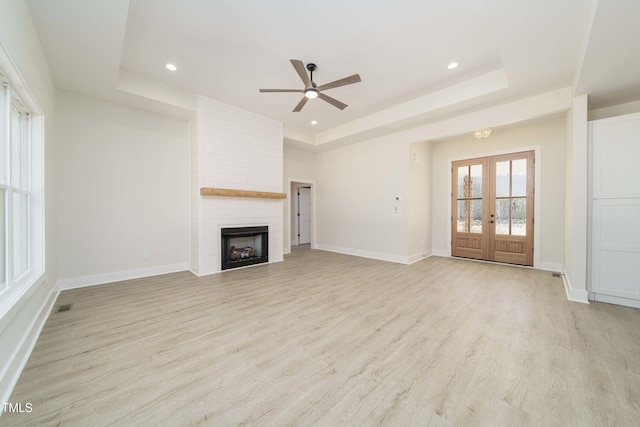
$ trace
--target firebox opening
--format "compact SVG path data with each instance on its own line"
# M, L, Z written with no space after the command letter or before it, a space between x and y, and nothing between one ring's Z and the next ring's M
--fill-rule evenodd
M221 269L223 270L246 266L255 264L268 262L268 226L260 226L256 227L245 227L225 228L221 229L221 234L222 250L221 255L222 261Z

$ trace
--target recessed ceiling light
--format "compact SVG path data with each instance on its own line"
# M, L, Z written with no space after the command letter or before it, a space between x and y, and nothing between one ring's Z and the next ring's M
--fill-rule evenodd
M316 125L318 122L316 120L312 120L311 123L312 125Z
M459 63L457 62L453 62L451 63L446 67L450 70L452 70L458 67Z
M166 65L165 63L165 68L171 71L175 71L177 70L177 66L171 63L167 63Z

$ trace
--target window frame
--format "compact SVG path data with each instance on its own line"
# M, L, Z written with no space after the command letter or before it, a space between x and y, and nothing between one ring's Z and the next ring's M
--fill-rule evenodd
M4 279L0 274L0 320L5 316L25 294L34 292L37 287L32 285L46 281L44 250L45 235L44 218L44 115L20 75L0 45L0 190L0 197L4 197L4 203L0 205L3 210L0 223L3 231L4 241L0 240L3 249L0 253L0 261L3 265ZM11 129L12 123L12 108L20 114L19 123L20 129L18 141L12 141ZM18 194L26 196L25 210L15 217L14 208L14 200ZM18 247L14 243L16 222L18 219L25 228L18 231L22 238ZM15 162L21 163L21 174L17 183L12 168ZM17 248L27 258L19 266L13 261L18 260L14 252ZM15 148L20 145L19 158L15 157ZM16 268L20 267L19 275Z
M7 236L10 250L7 252L13 256L11 263L5 263L5 270L9 272L11 277L9 284L20 283L21 279L28 275L31 269L31 221L30 208L32 195L31 190L31 139L30 114L23 102L9 89L10 116L14 112L10 109L15 109L19 115L19 124L20 130L18 136L19 141L15 141L15 136L10 133L9 141L4 141L9 150L9 184L5 202L7 210L5 214L8 218L6 230L10 224L12 229ZM16 218L15 195L26 196L26 218ZM16 223L20 220L24 221L26 228L25 232L26 237L22 243L25 247L16 247ZM27 252L27 258L24 266L18 274L17 269L16 254L23 251ZM14 176L14 170L18 166L20 177ZM14 124L11 119L9 127L9 132L13 131ZM22 146L16 156L16 146Z

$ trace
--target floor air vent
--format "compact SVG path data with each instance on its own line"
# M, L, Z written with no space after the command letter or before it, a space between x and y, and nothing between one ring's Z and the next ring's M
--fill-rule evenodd
M59 306L56 312L57 313L66 312L71 310L73 306L73 304L63 304Z
M558 277L558 278L562 277L562 274L558 272L553 272L552 275L554 277Z

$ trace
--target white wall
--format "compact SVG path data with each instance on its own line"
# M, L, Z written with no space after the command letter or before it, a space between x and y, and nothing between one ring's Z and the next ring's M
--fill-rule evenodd
M587 94L572 99L572 107L567 119L567 126L569 130L567 137L567 146L565 160L565 174L566 178L565 195L564 265L563 278L568 298L575 301L588 303L587 280L588 200L588 128Z
M409 167L409 208L408 212L409 228L409 255L411 263L432 254L432 147L430 142L420 142L410 144Z
M45 175L45 266L46 280L37 282L28 289L21 290L20 297L9 310L0 312L0 401L8 402L10 393L27 359L57 295L56 283L57 279L56 224L55 166L54 157L55 146L54 133L55 103L55 89L47 64L25 0L0 1L0 45L6 52L22 77L27 89L32 94L44 115Z
M306 182L316 181L316 153L303 150L284 145L284 162L283 187L288 193L288 199L284 205L283 209L284 221L284 253L287 254L291 251L291 234L293 209L291 209L291 197L292 193L290 188L288 188L290 180L299 180Z
M307 180L316 180L316 153L295 148L287 146L285 146L283 154L284 162L284 175L283 186L287 186L289 178L297 178Z
M541 149L535 163L540 173L539 180L540 184L535 190L540 201L539 216L535 218L535 226L539 233L539 260L535 267L560 271L563 263L564 227L565 133L566 122L563 116L495 129L490 137L481 141L469 134L450 140L433 143L433 247L434 253L446 256L450 255L450 199L451 161L509 152L515 152L537 146Z
M630 102L607 107L588 111L588 120L590 121L618 116L628 114L640 112L640 100Z
M58 239L60 283L63 289L187 269L188 247L188 122L181 121L71 93L59 91L57 98L56 135L57 191L59 213L58 220ZM144 252L150 255L145 260Z
M488 125L498 128L566 112L571 106L571 88L563 88L551 92L444 119L382 137L322 152L317 155L316 169L318 200L318 248L398 262L410 262L414 260L420 237L412 233L410 241L409 230L415 230L415 222L408 220L407 211L409 194L419 190L409 185L410 177L410 145L424 141L435 141L464 133L471 135L472 130ZM435 188L446 188L450 176L445 167L434 162L431 176L432 182L432 246L425 249L436 254L449 254L446 233L442 230L444 218L435 218L438 212L442 215L442 200L436 199ZM542 257L547 268L560 269L562 261L562 241L555 247L546 244ZM552 143L545 152L558 153L559 157L550 156L551 163L564 156L564 126L558 142L560 149L556 151ZM553 221L543 229L559 230L562 235L562 225L558 226L557 216L552 216ZM562 209L562 195L554 190L552 199L561 203L560 208L550 205L545 209ZM506 140L502 147L509 147L515 142ZM396 196L402 196L399 205L394 204ZM464 149L455 155L466 156ZM471 143L469 153L473 153L475 149ZM399 214L392 215L397 205Z
M318 248L333 251L404 263L409 261L408 227L409 165L409 143L392 136L388 136L319 153L316 160L318 227Z

